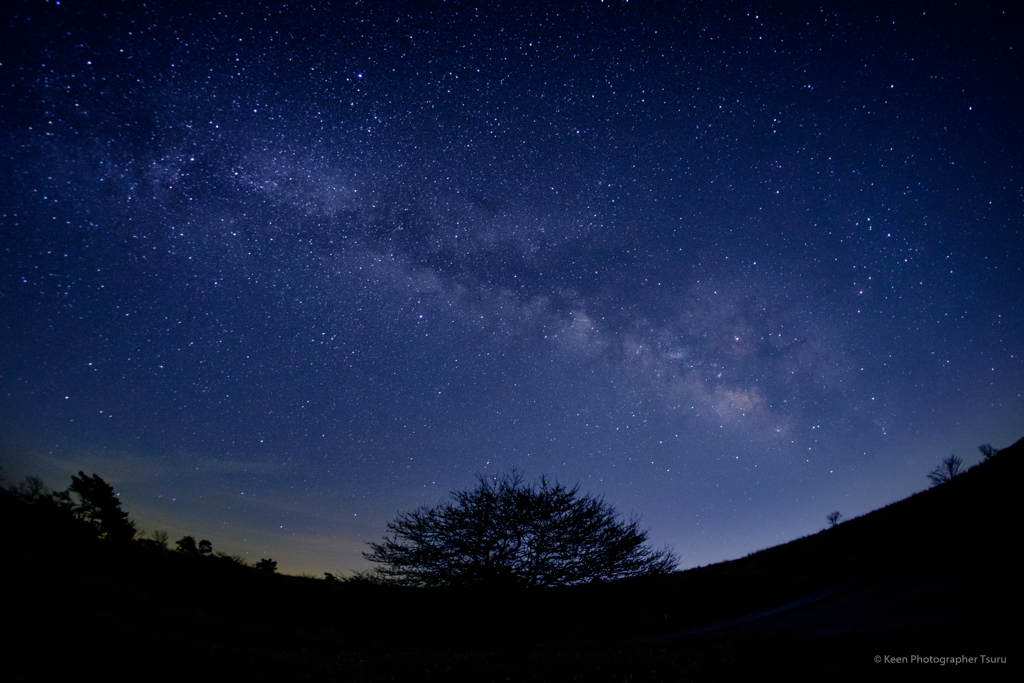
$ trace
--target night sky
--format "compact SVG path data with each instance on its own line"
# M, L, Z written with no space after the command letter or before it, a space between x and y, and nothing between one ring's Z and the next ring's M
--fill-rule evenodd
M0 454L9 485L32 473L61 490L80 469L109 481L140 528L210 539L216 551L278 560L281 571L344 574L369 567L361 554L394 516L515 466L531 480L543 474L602 496L625 515L640 515L654 545L672 544L684 568L726 560L819 531L833 509L855 517L924 489L928 472L953 451L973 465L982 442L1003 448L1024 435L1024 116L1024 8L1018 3L830 3L832 8L794 4L582 1L577 3L362 3L266 5L247 3L190 12L165 3L22 2L2 11L0 51Z

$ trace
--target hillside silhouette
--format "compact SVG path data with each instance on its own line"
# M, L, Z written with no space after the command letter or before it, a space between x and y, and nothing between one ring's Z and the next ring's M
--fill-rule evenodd
M1013 558L1014 494L1021 481L1023 440L945 483L821 532L732 561L672 574L566 588L482 590L408 588L277 575L222 557L166 551L153 544L111 543L43 506L29 505L6 492L0 498L5 531L0 540L9 654L5 664L11 680L40 681L85 674L128 680L212 679L227 676L249 680L420 680L437 677L483 680L734 680L739 675L762 678L771 670L794 670L845 681L895 673L872 661L873 655L981 655L1010 657L1018 590ZM1013 658L1006 664L973 665L986 680L1012 674Z

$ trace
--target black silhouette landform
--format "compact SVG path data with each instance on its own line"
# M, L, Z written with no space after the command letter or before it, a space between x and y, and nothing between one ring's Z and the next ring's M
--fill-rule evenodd
M4 532L1 537L7 680L38 681L85 675L107 680L212 680L227 676L241 680L422 680L441 677L478 680L735 680L737 676L763 677L770 671L794 671L852 681L868 676L906 676L910 666L925 676L940 672L981 680L1015 677L1015 630L1009 627L1017 613L1016 494L1021 482L1023 440L940 485L812 535L732 561L665 575L566 588L484 590L404 588L357 580L330 580L278 575L214 553L174 552L155 543L101 539L86 525L70 523L51 506L30 504L7 490L0 497Z

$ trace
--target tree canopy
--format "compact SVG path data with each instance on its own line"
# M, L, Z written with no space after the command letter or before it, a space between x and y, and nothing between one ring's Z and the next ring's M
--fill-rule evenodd
M128 514L121 509L120 502L111 485L94 473L91 477L80 471L77 476L72 475L72 482L67 491L58 495L77 518L93 525L101 537L119 541L131 541L135 534L135 525L129 519Z
M516 471L496 479L479 478L479 485L471 491L452 492L452 500L401 514L386 526L389 534L382 542L369 544L372 550L363 556L381 566L371 571L373 578L410 586L548 586L569 585L673 571L678 559L669 549L655 550L647 543L648 531L640 528L638 519L620 520L617 511L600 497L579 494L579 485L570 488L541 478L537 484L527 485Z
M194 556L204 556L212 554L212 544L209 540L205 539L200 540L197 545L194 536L186 535L176 542L177 552Z

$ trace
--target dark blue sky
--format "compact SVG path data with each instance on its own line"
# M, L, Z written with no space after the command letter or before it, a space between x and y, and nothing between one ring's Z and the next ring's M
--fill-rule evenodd
M1022 10L1017 2L964 7L931 3L812 5L587 1L529 11L521 4L348 3L186 10L126 3L25 3L3 11L0 62L0 449L9 481L34 473L61 490L80 468L112 483L140 527L211 539L216 550L277 560L285 572L365 569L361 553L395 515L509 468L573 483L642 518L656 544L673 544L684 568L732 558L822 529L828 511L857 516L927 487L926 473L953 451L973 463L981 442L1003 448L1024 434L1024 305Z

